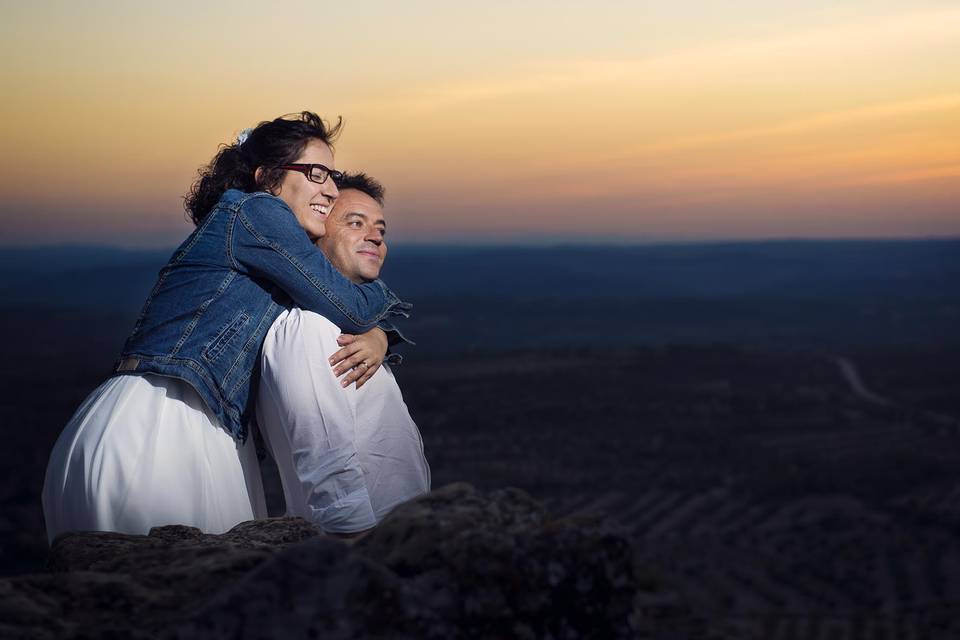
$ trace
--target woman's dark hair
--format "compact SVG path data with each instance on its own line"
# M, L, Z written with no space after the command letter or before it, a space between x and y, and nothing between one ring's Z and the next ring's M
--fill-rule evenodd
M343 126L341 117L331 126L313 112L304 111L298 114L291 114L259 123L244 140L228 145L223 145L208 165L200 169L198 178L184 198L185 209L193 222L198 226L220 199L225 191L232 188L246 192L275 190L282 179L284 171L275 167L295 162L310 140L317 139L331 146ZM255 174L258 167L264 168L258 180Z

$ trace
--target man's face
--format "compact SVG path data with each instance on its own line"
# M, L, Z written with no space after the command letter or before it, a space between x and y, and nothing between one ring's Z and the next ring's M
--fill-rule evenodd
M325 224L327 233L316 243L334 266L346 277L355 283L373 280L378 277L387 253L387 246L384 240L386 226L382 209L376 201L364 193L355 189L346 189L340 192Z

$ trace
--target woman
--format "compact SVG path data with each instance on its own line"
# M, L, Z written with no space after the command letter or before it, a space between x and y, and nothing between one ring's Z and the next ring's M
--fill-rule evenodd
M324 221L338 193L331 146L340 126L329 128L317 115L306 111L295 117L264 122L213 157L186 198L186 207L197 227L162 270L110 378L86 399L57 441L48 465L42 499L49 540L64 531L93 530L145 533L153 526L184 523L210 533L224 532L239 522L266 515L256 455L246 427L252 414L255 365L264 334L286 305L294 304L326 316L348 334L367 333L346 346L347 365L356 368L353 379L378 366L387 348L387 318L409 310L381 281L355 285L339 274L312 242L325 233Z

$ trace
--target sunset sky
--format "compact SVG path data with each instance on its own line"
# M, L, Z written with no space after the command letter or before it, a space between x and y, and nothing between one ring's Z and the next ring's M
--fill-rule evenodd
M407 242L638 241L802 237L960 236L960 4L953 0L669 0L577 3L552 0L508 3L388 2L343 3L287 2L268 12L266 3L2 2L0 26L0 144L1 244L98 243L134 246L173 246L189 232L181 200L198 168L243 128L284 113L306 109L347 122L336 151L337 168L367 171L385 183L391 238Z

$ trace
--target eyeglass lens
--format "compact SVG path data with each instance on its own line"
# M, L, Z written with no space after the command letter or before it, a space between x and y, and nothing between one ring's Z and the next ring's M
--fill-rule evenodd
M314 166L311 169L310 179L317 183L323 183L328 176L328 171L322 167Z

